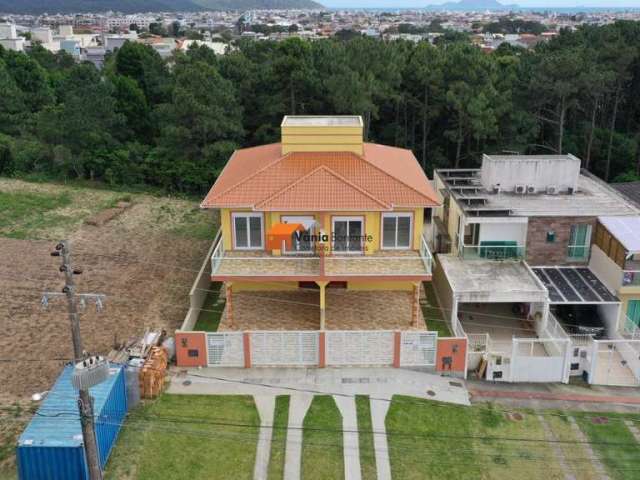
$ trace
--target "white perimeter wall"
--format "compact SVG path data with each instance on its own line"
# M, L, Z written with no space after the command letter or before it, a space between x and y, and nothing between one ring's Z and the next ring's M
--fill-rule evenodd
M589 267L606 286L615 294L621 286L622 278L622 269L596 245L592 245Z

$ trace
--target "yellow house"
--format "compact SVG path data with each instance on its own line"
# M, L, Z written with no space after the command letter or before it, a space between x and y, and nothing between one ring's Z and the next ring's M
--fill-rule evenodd
M426 328L419 306L420 283L431 279L431 257L423 232L424 210L437 206L437 197L429 181L410 150L363 142L363 120L358 116L286 116L282 122L280 143L236 150L202 203L201 207L220 209L221 233L212 257L212 281L224 282L227 302L219 330L393 329Z

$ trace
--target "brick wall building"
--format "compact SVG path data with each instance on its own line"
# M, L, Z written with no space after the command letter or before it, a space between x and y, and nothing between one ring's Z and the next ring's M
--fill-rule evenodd
M595 231L597 217L529 217L526 246L526 256L527 262L534 266L541 265L574 265L587 264L589 260L588 254L582 261L569 258L569 251L570 234L572 225L586 224L591 225L591 232Z

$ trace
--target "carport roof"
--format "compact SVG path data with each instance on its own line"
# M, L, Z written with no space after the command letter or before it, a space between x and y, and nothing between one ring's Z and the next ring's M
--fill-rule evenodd
M548 302L548 292L523 261L468 260L464 260L454 255L439 255L438 260L448 280L454 295L460 302L477 302L481 303L494 302Z
M534 267L533 271L543 283L549 292L550 303L555 304L561 303L574 304L589 304L618 303L619 299L609 291L602 281L587 267Z

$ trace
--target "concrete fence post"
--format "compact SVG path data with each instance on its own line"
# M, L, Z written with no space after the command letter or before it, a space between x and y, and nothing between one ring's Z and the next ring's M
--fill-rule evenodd
M244 368L251 368L251 345L250 332L243 332L243 342L244 364Z
M393 368L400 368L401 360L401 331L394 331L394 341L393 364Z
M319 350L318 361L318 368L326 368L326 335L324 331L320 331L318 334L318 346Z

